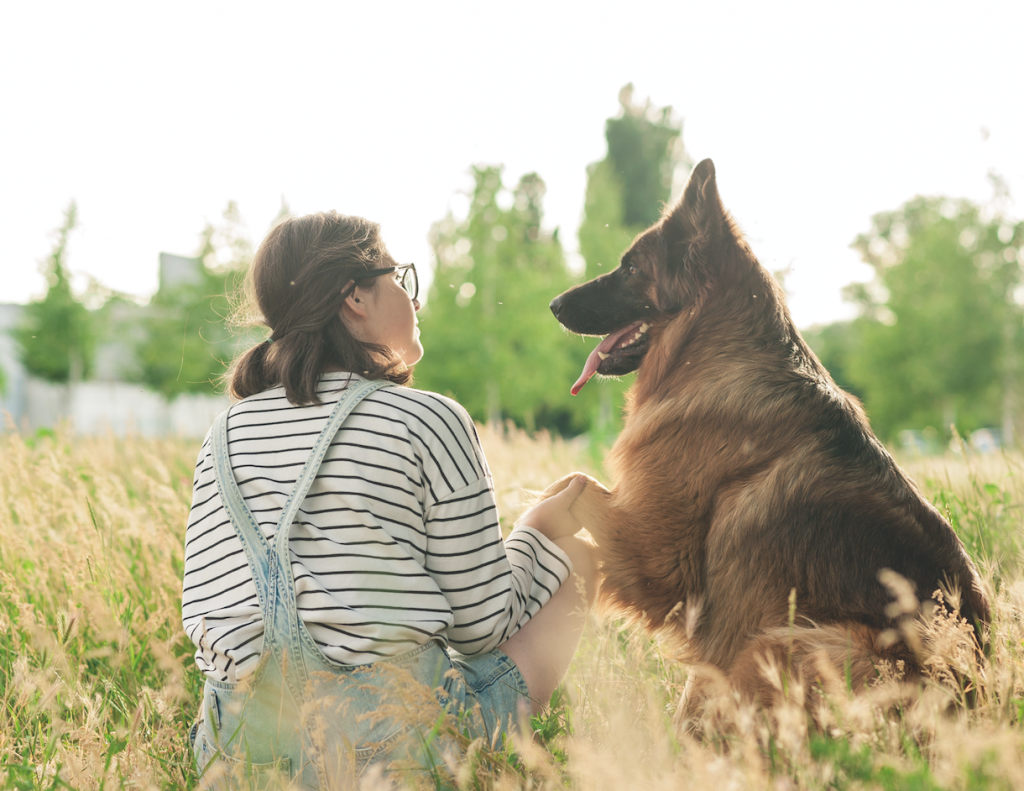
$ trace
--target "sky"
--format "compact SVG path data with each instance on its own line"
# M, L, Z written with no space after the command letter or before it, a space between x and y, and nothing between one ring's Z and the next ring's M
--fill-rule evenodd
M285 202L294 214L332 209L377 220L395 259L430 264L429 229L448 212L464 212L472 163L504 164L507 185L534 170L547 182L546 225L558 228L572 260L586 183L586 165L605 156L604 121L618 110L618 90L631 81L637 98L674 107L690 159L714 159L720 194L768 270L789 269L785 281L795 322L802 327L852 317L854 309L842 299L842 286L872 276L849 244L870 227L870 218L921 193L988 201L992 195L989 172L1000 174L1018 200L1008 210L1018 218L1024 206L1024 3L1014 2L675 2L360 3L334 2L45 2L0 4L0 302L27 302L46 290L39 268L70 200L78 204L80 225L70 240L68 263L80 287L91 277L108 288L146 299L156 290L158 253L194 254L203 227L235 200L253 241L258 242Z

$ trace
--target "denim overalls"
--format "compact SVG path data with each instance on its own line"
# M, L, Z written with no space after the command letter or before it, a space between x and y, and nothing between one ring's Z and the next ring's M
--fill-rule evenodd
M517 667L499 650L477 657L452 656L435 640L406 653L366 665L344 665L330 660L319 649L298 616L288 540L290 528L341 424L367 394L390 384L382 381L357 381L342 393L283 508L272 548L241 497L227 452L227 412L217 417L211 438L215 477L223 505L242 544L254 580L264 625L264 647L254 675L238 683L206 679L199 718L189 733L203 782L226 788L239 783L259 787L278 780L291 781L303 789L351 788L368 764L398 761L393 766L421 767L442 761L439 753L454 746L435 737L436 727L447 714L462 712L458 729L470 738L481 736L495 741L500 733L515 727L517 710L528 691Z

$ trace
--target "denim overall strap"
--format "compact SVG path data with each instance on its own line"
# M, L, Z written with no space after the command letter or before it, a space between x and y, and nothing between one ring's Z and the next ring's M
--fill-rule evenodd
M223 505L238 538L243 547L256 589L257 598L266 629L270 621L272 601L272 583L270 573L270 546L252 514L244 502L233 473L228 450L227 429L227 418L230 410L226 410L217 417L212 430L211 441L215 481Z
M288 499L278 523L271 560L271 580L276 589L273 636L275 652L279 653L286 647L280 643L285 642L291 654L291 661L282 664L289 687L298 700L303 700L308 673L303 642L307 641L307 650L314 655L319 651L298 616L294 579L292 571L289 544L290 529L336 434L356 405L372 392L390 385L388 381L372 380L350 385L341 395L325 427L317 439ZM269 633L269 624L265 624L265 632Z
M230 463L227 438L227 410L216 419L211 436L215 480L225 509L243 548L253 577L264 625L264 646L271 650L285 674L288 685L297 702L301 703L307 676L303 654L288 543L290 528L306 495L339 428L357 404L370 393L391 384L385 381L362 381L355 385L350 384L340 397L298 477L296 484L285 505L276 529L275 545L273 551L241 495ZM286 655L286 648L291 655L291 662Z

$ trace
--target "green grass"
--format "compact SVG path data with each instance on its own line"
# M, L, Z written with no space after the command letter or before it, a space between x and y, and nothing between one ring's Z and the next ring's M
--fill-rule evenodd
M592 616L572 670L548 713L534 720L535 738L510 742L495 752L475 744L461 763L438 768L437 777L462 788L563 788L950 789L1017 788L1024 786L1024 590L1021 520L1024 484L1019 456L980 460L949 459L906 462L928 497L948 516L995 592L990 656L980 664L960 651L955 623L934 626L934 673L919 689L906 690L885 673L865 695L833 694L812 723L801 708L784 700L772 715L725 698L715 726L698 741L672 723L687 669L660 652L657 643L608 614ZM197 446L196 442L73 438L60 430L27 437L0 435L0 717L0 789L189 789L198 785L185 739L203 683L180 623L182 545ZM588 449L548 438L482 430L506 525L521 507L521 489L538 489L574 468L596 474ZM959 668L957 684L945 670Z

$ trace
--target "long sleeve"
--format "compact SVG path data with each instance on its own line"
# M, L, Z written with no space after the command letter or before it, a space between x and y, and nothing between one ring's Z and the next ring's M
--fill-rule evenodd
M458 651L468 654L484 653L500 645L533 617L571 573L571 563L567 555L542 534L530 527L517 527L504 542L501 535L491 478L482 477L433 505L426 514L425 526L428 532L426 569L449 602L455 619L446 633L450 644Z

